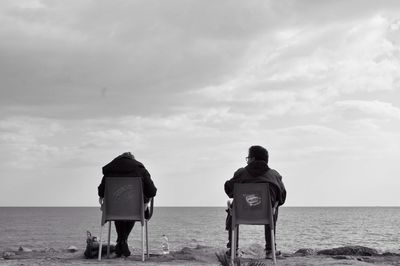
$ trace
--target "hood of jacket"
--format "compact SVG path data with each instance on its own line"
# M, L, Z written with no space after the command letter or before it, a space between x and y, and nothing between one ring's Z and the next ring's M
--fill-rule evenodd
M103 174L106 175L124 174L129 173L136 172L138 168L144 168L143 164L140 162L134 159L134 157L129 153L124 153L114 159L109 163L102 168Z
M257 160L248 164L245 168L251 176L256 177L264 175L264 174L270 169L268 165L265 161Z

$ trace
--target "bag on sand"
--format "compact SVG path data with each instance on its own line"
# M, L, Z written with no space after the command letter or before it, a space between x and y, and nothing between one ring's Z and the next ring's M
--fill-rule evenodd
M87 237L86 244L87 242L86 248L84 254L85 258L89 259L93 259L98 257L99 246L99 242L97 241L97 237L91 235L91 234L88 230L87 233ZM107 244L104 244L103 242L102 249L102 256L107 254ZM115 245L111 245L110 243L110 253L116 252L115 251Z

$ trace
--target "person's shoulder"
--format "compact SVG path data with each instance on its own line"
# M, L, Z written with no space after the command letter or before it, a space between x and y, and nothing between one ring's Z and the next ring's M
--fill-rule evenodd
M142 172L147 172L147 170L143 163L140 163L142 162L136 160L135 158L134 160L133 158L132 163L136 169L140 169L138 170Z
M241 175L245 170L246 169L242 167L242 168L237 169L234 174L234 177Z
M277 177L282 178L282 177L277 170L270 168L267 173L273 175Z
M139 161L138 161L135 159L133 159L133 160L137 166L141 168L145 168L144 164Z
M237 179L241 176L242 176L243 171L244 173L244 168L241 168L237 169L234 173L233 177L225 182L229 183Z

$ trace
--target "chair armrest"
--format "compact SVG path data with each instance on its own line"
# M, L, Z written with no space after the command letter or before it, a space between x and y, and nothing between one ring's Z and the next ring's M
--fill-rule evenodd
M227 202L227 209L231 209L232 208L233 200L232 199L228 199Z
M146 217L146 220L150 220L153 214L154 202L154 198L151 198L150 201L150 206L148 208L149 211L147 216L149 217Z
M278 202L275 202L274 207L273 205L272 212L274 216L275 214L278 206Z

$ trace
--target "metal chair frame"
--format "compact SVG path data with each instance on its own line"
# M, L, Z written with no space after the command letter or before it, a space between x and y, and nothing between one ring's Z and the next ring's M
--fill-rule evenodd
M269 187L268 183L236 183L234 187L233 201L231 205L232 223L232 232L231 255L231 263L233 266L236 260L236 251L238 244L236 241L239 235L239 224L256 225L270 225L271 231L271 245L273 249L272 255L273 263L276 264L275 244L275 240L273 216L276 210L277 204L273 207L271 205L271 200L269 191ZM238 212L241 212L237 205L239 201L239 197L243 197L243 191L247 191L250 193L255 190L264 191L263 196L265 196L260 199L265 202L265 217L260 219L252 219L251 217L241 218L238 217ZM241 193L238 191L241 190Z
M143 198L143 193L141 177L106 177L105 184L105 196L103 201L102 210L102 219L101 223L99 245L98 260L101 261L102 251L102 241L103 227L106 222L108 222L108 229L107 252L107 258L109 258L110 250L111 224L112 221L120 220L133 221L140 221L141 225L142 259L142 261L145 261L145 244L146 246L146 254L148 259L150 257L149 253L148 232L148 222L152 216L153 212L154 202L154 198L151 198L150 202L149 211L149 217L145 217L145 206ZM126 185L137 185L140 194L141 202L140 213L126 213L126 215L117 217L109 217L106 206L108 206L107 202L108 198L108 184L113 181L117 181L122 182ZM140 218L131 218L134 216Z

